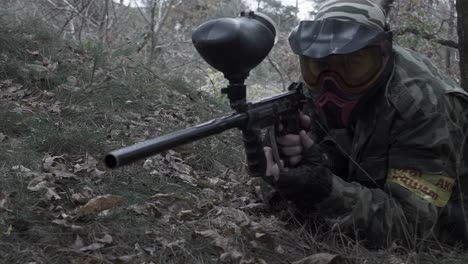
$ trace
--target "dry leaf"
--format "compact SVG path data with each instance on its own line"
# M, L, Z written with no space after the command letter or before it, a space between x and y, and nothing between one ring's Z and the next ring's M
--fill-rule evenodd
M112 236L108 235L110 234L105 234L103 238L97 239L95 240L98 242L100 242L105 244L109 244L113 242L113 240Z
M72 200L80 204L84 204L88 202L94 195L94 191L88 186L84 186L86 187L83 187L81 192L77 193L73 193L71 196Z
M48 68L41 65L33 64L27 64L24 66L26 66L31 70L38 73L47 72L48 72Z
M68 166L62 163L61 161L63 161L63 156L52 156L48 155L44 160L42 166L43 170L46 172L52 173L55 177L60 179L65 178L77 178L77 176L69 171Z
M284 254L285 252L285 250L280 246L282 245L278 245L275 249L276 252L280 254Z
M226 220L230 220L237 224L246 224L251 222L251 221L248 215L244 212L235 208L227 207L219 207L217 213L216 211L216 215L221 216Z
M7 139L8 137L8 136L0 132L0 142L1 142Z
M12 210L8 209L7 206L9 194L5 192L0 192L0 209L2 209L9 212L12 212Z
M31 191L39 191L46 188L48 183L45 176L39 176L37 177L32 179L28 184L27 189Z
M143 247L143 250L148 253L152 256L154 255L154 254L157 250L157 248L153 246L145 246L147 247Z
M92 199L81 208L80 209L80 214L83 215L95 214L103 211L111 209L119 205L123 202L123 198L122 196L112 195L104 195L102 196L98 196Z
M62 107L61 102L57 101L54 104L48 107L47 108L48 111L52 113L56 113L58 114L62 112Z
M176 173L173 175L181 179L182 181L195 187L197 186L197 180L191 176L187 174Z
M146 205L142 204L135 204L128 207L126 208L129 210L136 212L137 214L144 215L149 215L147 211Z
M240 209L244 210L248 210L252 212L259 212L268 210L268 206L266 204L262 203L252 203L244 206L241 206Z
M39 51L36 50L34 51L27 49L26 48L27 53L31 54L29 55L34 55L35 56L40 54Z
M10 236L12 231L13 231L13 226L10 224L8 227L7 231L3 233L7 236Z
M232 249L227 252L222 253L220 257L220 260L224 262L225 261L230 260L228 259L234 260L238 260L244 257L244 256L239 250L234 248L235 249ZM242 262L240 263L244 263L246 262Z
M68 84L74 86L76 86L78 83L78 81L76 77L74 76L68 76L66 79Z
M210 178L209 177L208 182L210 185L210 186L215 187L222 186L226 184L226 181L223 180L219 178Z
M186 243L186 240L185 239L181 239L179 240L173 241L169 243L166 244L166 247L170 248L174 246L176 246L181 247L182 245L182 244Z
M315 254L295 262L292 263L295 264L352 264L353 262L349 259L343 257L339 255L332 254L326 253L319 253Z
M67 222L65 221L67 220L59 219L54 219L56 220L52 220L52 223L63 226L67 227L69 226Z
M79 250L80 249L84 247L84 243L82 239L78 234L77 236L74 243L72 247L75 249Z
M70 172L63 170L55 170L51 173L56 177L60 179L67 178L72 178L77 179L77 176L74 174Z
M82 193L73 193L71 196L72 200L80 204L84 204L89 201L91 197L88 196Z
M181 163L179 163L175 162L171 164L172 168L176 170L177 172L188 175L192 172L193 169L189 165Z
M55 95L55 93L49 91L43 90L42 93L43 94L48 97L54 97Z
M27 168L22 165L15 165L17 166L13 166L11 169L14 171L24 172L28 173L32 171L31 170Z
M80 248L79 250L83 252L86 251L95 251L104 247L106 246L103 244L98 243L94 243L92 244L91 245Z
M99 214L97 215L102 217L110 215L110 208L109 210L105 210L98 213Z
M155 199L170 198L178 200L188 200L188 198L180 194L174 193L158 193L151 196L150 199Z
M143 168L145 169L149 169L153 167L153 160L151 159L147 159L144 161ZM111 134L112 136L112 132L111 130Z
M226 251L230 250L229 249L229 245L230 241L229 239L222 236L215 230L206 230L202 231L195 231L194 234L196 235L200 235L207 238L211 238L214 244L215 245L221 248Z
M96 168L96 169L92 171L90 175L93 177L97 177L100 176L106 172L104 171L102 171Z
M47 155L44 159L42 166L44 171L49 172L52 170L53 165L56 161L54 160L64 158L61 156L53 156Z
M53 200L51 199L57 200L61 200L61 197L55 192L54 188L45 187L47 191L46 194L47 201L48 200Z
M80 164L76 164L74 167L74 171L75 173L84 172L90 173L90 176L95 177L99 176L105 173L105 172L98 169L97 168L98 161L96 159L89 155L86 156L86 160L84 163Z
M77 164L73 167L75 167L75 173L82 171L90 172L96 169L96 167L98 163L96 159L89 155L86 156L86 161L82 164Z
M182 210L177 213L177 218L183 220L187 220L194 217L195 215L196 217L196 215L193 210Z
M58 62L53 62L47 65L47 69L51 72L55 71L56 70L58 66Z
M114 260L115 262L112 263L136 263L132 260L140 255L134 254L136 255L134 255L126 255L118 257L109 257L110 260Z
M161 211L160 211L156 205L157 204L147 202L144 204L137 204L129 206L127 209L136 212L137 214L149 216L154 216L158 217L162 215Z

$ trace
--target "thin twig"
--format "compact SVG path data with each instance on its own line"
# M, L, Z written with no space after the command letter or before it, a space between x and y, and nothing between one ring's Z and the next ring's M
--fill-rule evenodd
M269 57L267 57L267 59L270 64L275 70L279 75L281 79L282 87L282 91L286 91L286 81L283 74L279 68L279 66Z

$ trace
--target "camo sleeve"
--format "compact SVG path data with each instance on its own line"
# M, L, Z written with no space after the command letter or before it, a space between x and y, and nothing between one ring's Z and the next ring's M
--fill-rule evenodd
M406 245L411 245L414 241L416 230L420 234L424 234L429 235L437 220L438 212L438 208L424 200L420 199L417 195L409 190L393 184L387 185L385 189L373 189L365 187L355 182L347 182L336 176L332 179L333 189L329 198L318 205L318 211L330 224L338 226L340 231L346 234L356 235L358 240L362 239L365 240L367 245L371 245L377 247L385 247L398 240Z
M456 157L460 154L463 132L457 121L449 117L458 115L442 108L437 111L423 115L419 113L412 116L411 122L402 118L395 121L391 134L391 143L388 153L388 168L382 167L381 170L386 170L386 178L383 188L368 188L356 182L348 182L337 176L333 176L331 194L327 199L317 205L318 210L330 223L338 225L341 231L349 234L358 235L358 239L365 239L370 245L381 246L388 245L395 241L400 241L406 245L410 245L422 240L431 240L439 236L441 216L447 210L453 211L460 210L452 202L453 192L456 176ZM452 228L458 224L458 220L447 217L454 224Z

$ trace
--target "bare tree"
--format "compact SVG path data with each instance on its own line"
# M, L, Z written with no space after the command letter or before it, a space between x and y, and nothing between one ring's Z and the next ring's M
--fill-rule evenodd
M108 34L109 20L109 1L111 0L104 0L104 8L102 9L102 13L100 22L99 27L99 33L101 44L103 47L107 41Z
M455 0L450 0L449 5L450 3L450 17L448 23L448 34L449 38L453 36L455 33ZM449 73L451 73L452 69L452 65L451 61L452 57L452 49L448 47L446 47L446 71Z
M457 20L458 23L457 28L459 40L460 67L460 72L461 86L466 90L468 90L468 2L466 1L458 0L457 2L456 0Z
M140 44L138 48L138 53L149 44L149 54L147 57L147 65L154 61L158 42L158 38L165 23L168 18L170 13L174 6L180 4L182 1L170 0L146 0L145 7L138 7L139 12L147 23L148 30L145 34L144 41Z

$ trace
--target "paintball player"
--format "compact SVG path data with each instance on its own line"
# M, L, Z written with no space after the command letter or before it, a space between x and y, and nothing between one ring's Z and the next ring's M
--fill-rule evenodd
M422 240L435 240L445 242L468 242L462 191L467 176L461 163L465 134L468 123L463 112L468 106L468 94L438 69L426 58L392 43L392 35L381 7L368 0L330 0L320 5L314 21L303 21L290 33L289 42L293 52L298 55L308 104L301 115L303 130L298 134L289 133L276 137L282 161L274 161L271 147L264 147L267 164L265 179L280 198L295 203L299 207L313 210L326 221L339 226L341 231L377 247L384 247L396 243L410 245ZM266 198L274 201L274 195Z

